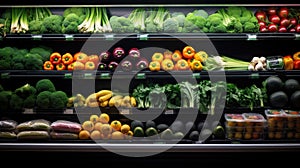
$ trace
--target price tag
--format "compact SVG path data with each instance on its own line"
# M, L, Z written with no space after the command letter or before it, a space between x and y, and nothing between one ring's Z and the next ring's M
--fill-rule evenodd
M166 109L165 114L174 114L174 110L167 110Z
M296 40L300 40L300 34L295 34L295 38Z
M259 77L259 73L252 73L250 76L251 79L258 79Z
M25 108L23 112L23 114L34 114L34 110L30 108Z
M68 41L73 41L74 40L74 36L73 35L69 35L67 33L65 36L65 40Z
M200 73L193 73L192 76L193 78L200 79Z
M255 34L247 34L248 38L247 40L257 40L257 35Z
M65 109L63 113L66 114L73 114L74 112L74 110L72 109Z
M106 34L105 36L105 40L114 40L114 35L112 34Z
M120 114L126 114L124 115L129 114L130 114L130 110L128 109L120 109Z
M65 73L64 78L67 79L71 79L72 77L72 73Z
M141 34L140 36L139 34L139 39L142 40L148 40L148 34Z
M9 78L9 73L1 73L1 77L2 79L6 79Z
M110 79L111 77L109 73L101 73L100 78L101 79Z
M138 79L146 79L146 77L145 73L137 73L135 78Z
M84 78L89 79L93 78L93 74L91 73L84 73Z
M41 40L42 39L42 35L32 35L33 40Z

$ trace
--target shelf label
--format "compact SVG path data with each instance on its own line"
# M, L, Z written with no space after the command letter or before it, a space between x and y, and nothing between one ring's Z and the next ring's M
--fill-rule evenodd
M66 114L73 114L74 110L72 109L65 109L63 113Z
M68 41L73 41L74 40L74 36L72 35L66 34L65 36L65 40Z
M101 73L100 78L101 79L110 79L111 78L110 73Z
M71 79L72 77L72 73L65 73L64 78L67 79Z
M130 114L130 110L128 109L120 109L120 114L125 114L126 115Z
M114 35L112 34L106 34L105 36L105 40L114 40Z
M300 40L300 34L295 34L295 38L296 40Z
M145 73L137 73L135 78L138 79L146 79L146 77Z
M89 79L94 78L92 73L84 73L84 78Z
M248 38L247 40L257 40L257 35L255 34L247 34Z
M258 79L259 77L259 73L252 73L250 76L251 79Z
M174 110L167 110L166 109L165 114L174 114Z
M25 108L23 112L23 114L34 114L34 110L31 108Z
M2 79L6 79L9 78L9 73L1 73L1 77Z
M141 34L140 36L139 34L139 39L142 40L148 40L148 34Z
M42 39L42 35L32 35L33 40L41 40Z
M192 76L193 78L200 79L200 73L193 73Z

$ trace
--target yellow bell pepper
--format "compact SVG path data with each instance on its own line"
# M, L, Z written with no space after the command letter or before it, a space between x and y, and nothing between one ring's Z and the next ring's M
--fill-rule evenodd
M208 54L204 51L200 51L198 52L194 55L194 59L199 60L201 62L205 62L207 60L208 56Z
M203 67L202 63L198 60L194 60L191 64L190 66L192 71L201 71Z
M174 68L174 64L172 60L170 59L164 59L161 64L163 70L168 71L175 69Z
M160 62L158 61L152 61L149 63L149 67L150 71L159 71L161 67L160 64Z

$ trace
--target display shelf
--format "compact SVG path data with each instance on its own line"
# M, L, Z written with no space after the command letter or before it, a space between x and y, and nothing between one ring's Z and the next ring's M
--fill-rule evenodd
M92 143L49 143L45 142L39 143L6 143L0 143L0 148L2 152L15 151L24 151L28 152L33 151L62 152L111 152L107 149L109 149L115 152L143 152L141 153L150 152L161 152L163 148L167 150L164 152L219 152L217 153L224 152L272 152L276 151L287 152L300 152L300 143L271 143L259 144L255 143L243 144L116 144L106 143L102 144Z
M73 0L66 0L62 1L58 0L48 0L40 2L41 1L31 0L12 0L8 1L5 1L1 2L0 6L16 6L18 5L25 6L36 5L34 6L41 5L45 6L49 5L53 5L57 6L62 5L66 5L70 6L75 5L119 5L117 6L124 5L131 5L129 6L138 5L143 5L141 6L149 5L153 6L158 5L192 5L196 4L201 5L235 5L239 4L252 5L265 5L263 6L269 5L267 6L274 5L279 6L280 4L289 5L294 5L298 3L294 0L279 1L279 0L272 1L272 4L266 3L265 1L251 0L245 0L241 2L242 1L236 0L232 0L228 1L224 0L205 0L198 2L193 1L195 0L184 0L186 1L179 0L167 1L169 0L164 1L148 0L130 0L126 1L118 0L101 0L103 1L91 0L87 1L81 0L71 1Z
M193 40L191 39L198 40L204 39L215 40L268 40L272 39L283 40L299 40L299 34L291 33L280 33L277 32L273 33L137 33L139 34L134 33L130 33L120 34L116 33L96 34L8 34L1 39L4 40L43 40L47 41L51 40L64 41L71 41L94 40L107 40L111 41L113 40L128 39L147 40L151 41L152 40L167 40L186 39Z
M147 70L126 72L122 71L109 71L85 70L72 70L74 71L64 70L59 71L57 70L0 70L0 76L2 79L24 77L45 77L70 79L74 78L85 79L101 79L122 78L133 77L136 79L159 78L174 77L196 78L197 79L206 78L212 76L225 76L229 78L242 78L240 77L252 79L264 78L273 75L292 77L296 77L300 75L300 70L270 70L264 71L232 70L222 71L224 70L206 71L193 72L191 71L162 71L154 72Z

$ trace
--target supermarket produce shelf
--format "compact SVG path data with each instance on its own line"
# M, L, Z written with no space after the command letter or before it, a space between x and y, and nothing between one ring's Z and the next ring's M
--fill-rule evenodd
M148 40L173 40L180 39L199 40L203 39L220 40L266 40L274 39L285 40L299 40L299 34L291 33L281 33L275 32L273 33L137 33L125 33L121 34L117 33L93 34L37 34L39 35L33 34L8 34L3 37L2 36L2 40L21 40L19 39L26 40L47 40L70 41L94 40L107 40L111 41L114 40L127 39Z
M231 78L248 78L252 79L265 78L271 75L275 75L279 76L283 75L291 77L296 77L300 75L300 70L271 70L265 71L231 70L224 71L222 70L193 72L188 70L186 71L163 71L153 72L145 69L141 71L132 71L128 72L120 71L96 70L75 70L71 71L67 70L59 70L61 71L55 70L0 70L0 78L5 79L9 78L28 77L54 77L68 79L76 78L85 79L103 79L120 78L124 78L133 77L136 79L159 78L173 77L194 78L199 79L203 78L207 78L211 76L227 76Z
M147 5L151 4L151 6L158 5L166 5L170 4L175 5L180 5L184 4L185 6L188 5L224 5L224 4L229 5L239 4L252 5L267 5L269 6L271 4L267 4L263 1L253 0L245 0L241 2L242 1L236 0L232 0L228 1L224 0L204 0L197 2L193 0L188 0L182 1L178 0L168 1L142 0L129 0L125 1L119 0L104 0L100 1L94 0L87 1L81 0L71 1L73 0L66 0L62 1L58 0L47 0L40 2L41 1L31 0L11 0L9 1L2 1L1 4L2 6L6 5L11 6L23 5L21 6L40 5L66 5L70 6L77 5L131 5L129 6L138 5ZM290 5L298 3L294 0L284 0L286 1L273 0L272 3L277 6L281 4L286 4L284 5L290 4Z
M227 152L272 152L276 151L287 152L300 152L300 143L265 143L258 144L254 143L244 144L163 144L125 143L61 143L46 143L48 142L40 143L7 143L0 143L0 149L2 152L7 151L24 151L28 152L35 151L43 152L41 151L54 152L108 152L112 151L117 152L141 152L145 153L162 152L162 151L169 152L220 152L218 153Z

